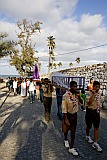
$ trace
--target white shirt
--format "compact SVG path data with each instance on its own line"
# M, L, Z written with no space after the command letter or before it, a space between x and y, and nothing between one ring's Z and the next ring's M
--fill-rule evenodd
M13 88L17 88L17 81L13 81Z
M29 85L29 91L34 91L35 90L35 86L33 82L30 82Z

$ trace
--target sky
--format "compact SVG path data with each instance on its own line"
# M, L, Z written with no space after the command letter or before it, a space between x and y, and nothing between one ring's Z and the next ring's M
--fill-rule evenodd
M18 32L17 22L23 19L27 19L29 21L35 22L39 21L43 23L41 26L41 33L37 34L32 37L32 43L36 43L35 50L39 52L34 55L39 58L39 62L41 63L41 69L40 74L46 74L48 71L48 52L47 39L51 34L55 39L56 47L54 52L55 54L56 63L62 62L62 67L59 69L65 69L70 68L68 63L73 63L73 67L89 65L107 62L107 4L107 0L0 0L0 32L7 32L9 36L7 37L12 40L17 41L16 31ZM18 73L14 67L10 66L9 61L9 57L5 57L0 60L0 75L13 75ZM78 57L80 57L80 62L78 65L75 60ZM59 70L58 66L56 70Z

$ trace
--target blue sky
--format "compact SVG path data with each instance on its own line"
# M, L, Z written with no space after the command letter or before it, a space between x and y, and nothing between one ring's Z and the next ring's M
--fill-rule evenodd
M7 32L9 35L8 39L17 40L16 31L18 31L17 27L16 22L25 18L28 20L32 20L32 22L40 21L44 23L41 26L41 35L36 35L32 37L32 42L35 43L36 41L36 46L35 50L39 51L34 55L39 58L39 62L42 64L41 69L41 74L47 73L48 57L48 49L46 40L48 36L53 35L56 39L55 38L56 46L55 53L56 59L56 63L62 62L63 66L59 69L64 69L69 68L69 63L72 62L74 67L78 66L75 60L79 56L81 60L79 65L81 66L85 65L89 65L97 63L102 63L107 61L107 46L97 48L85 51L79 52L72 52L75 51L82 50L85 48L89 48L94 46L98 46L104 44L106 44L107 40L107 1L105 0L47 0L22 0L24 1L18 0L0 0L0 32ZM9 65L9 57L6 57L0 60L0 74L17 74L15 68ZM70 54L63 54L68 53Z
M98 14L102 14L100 15L104 16L104 23L106 23L107 25L107 1L105 0L79 0L77 5L76 8L75 13L73 14L77 14L79 18L82 14L93 14L91 15Z
M79 14L89 13L93 14L97 14L102 13L100 14L106 15L107 13L106 8L107 10L107 1L105 0L79 0L76 8L76 12L77 10Z

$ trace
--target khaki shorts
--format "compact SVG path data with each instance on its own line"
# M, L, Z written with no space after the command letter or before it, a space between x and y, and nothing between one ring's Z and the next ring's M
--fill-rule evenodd
M86 110L85 121L88 128L91 129L92 125L92 123L95 128L99 128L100 120L100 113L97 113L97 109L93 110L92 110L88 108L86 108Z
M64 118L63 116L62 125L62 132L65 133L69 131L69 129L70 131L72 127L76 128L77 122L77 112L73 114L67 113L67 117L69 121L70 125L71 126L66 125L65 122Z

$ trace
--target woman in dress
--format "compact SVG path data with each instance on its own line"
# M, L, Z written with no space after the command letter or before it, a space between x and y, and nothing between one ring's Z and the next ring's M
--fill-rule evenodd
M21 85L21 96L23 96L21 97L26 96L26 84L25 79L23 79Z

